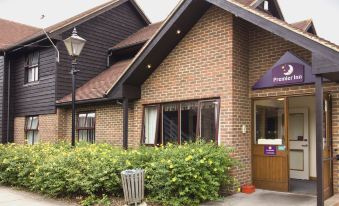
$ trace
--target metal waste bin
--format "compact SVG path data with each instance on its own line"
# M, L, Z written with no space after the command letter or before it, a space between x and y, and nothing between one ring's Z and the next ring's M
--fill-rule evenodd
M126 170L122 172L121 171L121 175L123 190L126 204L128 205L132 204L137 205L141 203L144 199L144 170L140 169L137 169L133 170Z

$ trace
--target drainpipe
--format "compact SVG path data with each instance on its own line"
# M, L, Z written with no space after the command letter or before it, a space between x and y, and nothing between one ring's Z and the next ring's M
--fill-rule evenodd
M123 147L126 151L128 148L128 108L129 100L126 98L124 98L123 101Z

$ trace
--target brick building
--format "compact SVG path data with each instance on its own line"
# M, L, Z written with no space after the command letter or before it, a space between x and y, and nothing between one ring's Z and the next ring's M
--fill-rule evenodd
M339 89L337 82L339 78L339 47L317 36L312 21L308 20L291 24L286 23L276 0L184 0L163 23L150 24L144 19L142 14L137 17L139 23L130 26L134 28L123 38L111 40L112 44L107 46L105 58L108 65L90 76L82 76L76 92L77 108L77 140L95 143L107 142L116 146L136 147L142 144L150 145L165 144L169 142L180 143L202 139L235 148L234 156L241 163L233 172L241 184L251 184L264 189L295 192L302 187L310 189L306 193L318 195L318 205L322 204L323 200L339 192L339 164L334 157L338 155L339 137L338 129ZM37 136L36 140L30 138L30 143L53 141L71 138L71 97L69 87L61 84L70 83L61 81L57 84L52 112L37 112L23 111L13 117L13 135L6 135L15 142L24 143L30 135ZM96 60L88 53L78 61L85 67L95 66ZM79 35L86 34L91 32L84 28L79 30ZM115 10L126 11L122 2ZM84 72L90 74L90 67ZM137 8L134 12L141 12ZM83 64L90 61L90 65Z

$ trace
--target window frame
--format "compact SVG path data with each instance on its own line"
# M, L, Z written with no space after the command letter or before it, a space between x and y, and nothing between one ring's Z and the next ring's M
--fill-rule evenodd
M24 83L25 85L30 84L38 83L40 79L40 51L36 50L37 51L32 51L26 55L25 59L24 74ZM31 65L30 66L28 60L29 62L30 55L33 55L34 57L34 54L37 54L37 64ZM28 79L30 70L34 76L33 81L31 81Z
M178 135L177 142L178 144L182 144L181 132L181 119L182 121L181 112L182 105L183 103L192 102L197 102L198 107L197 110L197 117L196 136L196 140L202 139L201 138L201 111L202 103L211 102L216 102L217 106L215 112L216 112L214 122L216 126L215 131L215 139L213 140L217 144L219 144L219 129L221 105L221 101L219 97L215 97L217 98L204 99L192 100L188 100L172 102L168 102L153 104L147 104L143 105L142 131L141 138L141 144L144 145L149 146L153 146L161 144L165 144L164 141L164 136L163 131L164 133L163 124L164 124L163 119L164 106L168 105L169 104L177 105L178 109ZM160 111L160 113L158 109L158 117L157 121L156 134L159 135L155 137L155 143L154 145L150 144L145 144L145 108L150 106L157 106Z
M77 136L77 141L80 142L80 131L87 131L87 132L91 130L94 132L94 136L92 140L93 141L85 141L88 143L95 144L96 140L96 121L97 115L95 111L82 111L77 113L77 122L76 126ZM95 115L93 125L93 127L79 127L79 124L80 118L79 118L81 114L86 114L85 121L85 126L89 114L93 114Z
M24 126L25 134L25 138L27 142L28 140L28 132L33 132L32 146L33 145L39 143L35 141L36 138L34 137L38 136L39 132L39 116L37 115L33 116L26 116L25 119L25 128ZM37 124L36 129L32 129L33 119L36 118L37 118ZM27 128L27 124L29 120L30 118L31 120L31 124L30 128Z
M147 146L155 146L159 144L159 127L160 129L159 123L162 117L161 108L160 104L152 104L150 105L144 105L143 107L142 124L141 144ZM156 107L157 109L157 115L156 126L155 137L154 144L146 144L145 142L146 138L145 131L145 118L146 114L145 113L145 108L148 107Z

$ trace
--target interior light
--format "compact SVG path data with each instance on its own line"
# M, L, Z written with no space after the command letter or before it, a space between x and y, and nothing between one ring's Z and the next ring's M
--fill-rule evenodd
M151 63L150 65L149 63L147 66L148 69L151 69L152 67Z
M181 30L177 30L176 32L178 35L181 34Z

